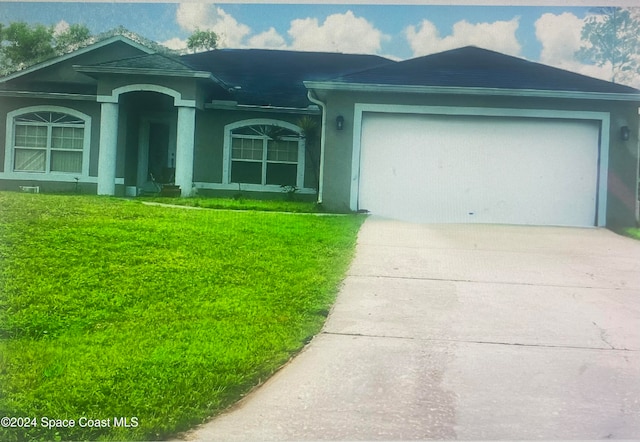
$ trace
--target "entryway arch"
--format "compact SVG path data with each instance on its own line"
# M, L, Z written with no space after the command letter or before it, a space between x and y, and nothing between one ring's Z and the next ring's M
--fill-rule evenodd
M175 184L180 186L182 196L187 196L191 193L193 184L193 164L195 132L195 114L196 100L183 99L183 94L178 90L162 85L147 83L134 83L113 88L110 94L99 95L98 100L101 104L100 139L98 173L98 194L115 195L116 165L117 161L118 125L121 96L133 92L154 92L173 97L173 104L177 109L175 162Z

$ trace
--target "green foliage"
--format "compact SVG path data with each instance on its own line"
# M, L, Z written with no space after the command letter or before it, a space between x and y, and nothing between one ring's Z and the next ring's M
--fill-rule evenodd
M44 59L53 56L55 53L52 43L53 39L53 28L39 24L31 26L25 22L15 22L2 29L2 43L0 47L3 57L4 62L11 66L19 67L27 65L35 61Z
M66 30L54 36L54 43L56 51L59 54L66 53L76 49L77 47L91 38L91 33L87 26L78 24L73 24Z
M354 216L325 216L162 208L106 197L38 195L0 192L0 407L0 416L75 419L74 428L31 428L0 428L0 440L7 442L27 440L159 440L192 427L225 408L283 364L320 329L349 262L362 218ZM111 427L79 427L79 418L110 420ZM136 427L114 427L113 417L138 418Z
M298 120L297 124L302 130L305 137L310 143L315 144L319 136L317 120L309 116L304 116Z
M286 195L287 201L294 201L295 199L295 195L299 190L297 186L291 185L282 185L280 186L285 195Z
M629 80L633 76L638 74L640 67L640 38L640 21L630 8L607 7L597 9L587 18L582 30L582 39L587 42L578 53L578 57L587 62L591 62L601 66L611 65L612 69L611 81Z
M198 29L188 38L187 43L187 47L191 52L205 51L212 50L217 48L218 36L215 32L211 31L204 31Z
M285 200L259 200L247 198L213 198L201 197L179 198L151 197L137 198L142 201L156 202L166 204L194 207L213 209L248 210L255 211L269 211L299 213L315 213L321 211L320 207L317 203Z
M48 27L41 24L30 25L25 22L14 22L6 26L0 26L0 73L5 73L13 70L20 69L54 56L62 54L74 49L79 45L91 37L89 29L84 25L73 25L63 32L56 34L53 27Z
M628 228L624 230L623 234L632 238L640 240L640 228Z

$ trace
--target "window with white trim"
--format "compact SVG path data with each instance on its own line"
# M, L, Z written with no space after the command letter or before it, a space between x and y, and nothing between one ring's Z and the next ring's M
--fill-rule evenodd
M301 146L301 135L293 130L275 125L263 124L253 124L236 128L231 130L230 182L237 183L262 185L293 186L299 185L298 171L300 166L299 161L299 154Z
M13 141L13 160L12 171L17 172L48 173L82 173L85 138L85 121L75 116L60 112L46 111L37 111L14 116Z

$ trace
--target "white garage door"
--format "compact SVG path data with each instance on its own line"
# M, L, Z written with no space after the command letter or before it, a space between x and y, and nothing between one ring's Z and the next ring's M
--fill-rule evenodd
M596 204L598 177L599 121L555 119L370 113L364 112L362 121L358 207L381 216L416 222L439 223L492 223L546 225L591 226L596 225Z

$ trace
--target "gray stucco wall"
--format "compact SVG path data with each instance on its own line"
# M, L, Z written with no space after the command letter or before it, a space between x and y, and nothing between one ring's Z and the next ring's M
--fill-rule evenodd
M348 211L350 203L353 129L355 103L393 104L431 106L476 107L527 109L609 112L611 117L609 156L609 178L607 210L607 225L611 227L629 226L635 224L635 208L637 196L638 158L638 103L629 102L535 98L430 95L410 94L321 91L317 94L321 100L326 103L327 125L325 144L325 161L323 187L323 203L329 210ZM629 126L631 136L628 141L620 141L620 126ZM345 121L343 130L337 131L335 122L338 115L342 115Z
M29 107L38 106L57 106L76 110L85 114L91 117L91 141L89 169L89 177L97 177L98 154L100 115L100 108L98 103L90 101L78 100L50 100L35 98L2 97L0 100L0 172L4 172L5 150L6 144L7 114L13 111ZM71 176L70 180L74 181Z
M177 112L172 97L154 92L134 92L123 94L120 98L116 174L117 179L125 178L125 185L136 185L139 140L141 123L143 119L167 120L171 125L176 126ZM303 114L206 109L196 111L196 124L194 162L194 182L222 183L222 175L225 125L238 121L254 119L270 119L288 122L297 126ZM34 106L59 106L83 112L91 117L89 181L95 181L87 189L94 187L98 171L100 128L100 103L93 101L73 100L29 99L4 96L0 102L0 172L3 172L4 164L7 114L14 110ZM307 156L305 175L305 187L316 188L317 179L313 162ZM43 187L58 191L69 186L48 182L36 179ZM0 179L0 188L17 189L16 182ZM317 156L319 141L308 146L311 155ZM117 185L118 194L123 192L123 186ZM319 133L320 121L319 116L314 116L317 122ZM74 176L69 176L69 183L75 183ZM30 181L21 185L31 185Z
M194 172L194 182L222 183L224 143L224 129L226 125L240 121L255 119L270 119L288 122L297 126L303 115L299 114L270 112L222 110L209 109L202 111L198 111L196 117L196 128ZM307 157L305 161L305 187L316 188L316 179L312 161ZM311 153L315 155L319 145L319 141L308 146ZM320 124L320 118L316 117L319 132Z

